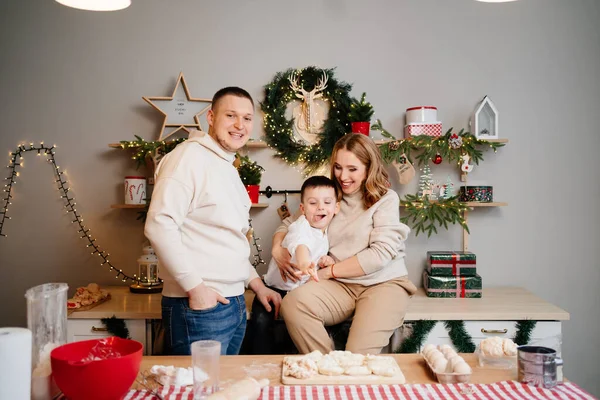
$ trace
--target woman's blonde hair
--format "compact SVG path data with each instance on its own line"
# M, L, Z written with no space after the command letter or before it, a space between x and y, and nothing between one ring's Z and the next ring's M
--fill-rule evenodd
M374 143L372 139L362 134L354 133L349 133L338 140L334 146L331 158L331 178L335 183L341 193L342 191L341 185L335 176L335 160L339 150L346 150L352 152L366 167L366 178L361 185L361 189L363 193L363 201L366 208L369 208L383 197L388 190L389 186L389 181L379 149Z

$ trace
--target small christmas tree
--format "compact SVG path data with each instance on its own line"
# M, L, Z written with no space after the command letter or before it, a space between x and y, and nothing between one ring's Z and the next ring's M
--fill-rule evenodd
M440 194L440 197L444 199L449 199L447 198L453 197L454 193L453 191L454 185L451 180L450 176L447 176L446 183L445 181L444 187L443 194Z
M430 168L427 163L421 170L421 175L419 181L419 185L418 196L421 197L428 196L430 200L434 200L438 197L433 193L433 179L432 174Z

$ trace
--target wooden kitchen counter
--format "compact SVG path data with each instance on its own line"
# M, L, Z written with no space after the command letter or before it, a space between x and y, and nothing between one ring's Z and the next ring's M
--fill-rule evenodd
M569 320L569 313L562 309L542 299L525 289L516 287L500 287L496 288L483 288L483 298L476 299L428 298L421 287L411 300L405 318L406 322L426 319L431 320L522 320L529 319L541 321L546 320L552 320L556 321ZM99 319L114 316L124 319L161 319L161 294L131 294L127 286L104 287L111 293L112 298L108 301L86 311L74 311L68 319ZM250 291L246 291L246 300L247 310L250 310L254 294Z
M281 372L283 355L239 355L237 356L221 356L220 369L220 381L225 383L251 376L258 379L267 378L270 382L270 386L281 386ZM417 354L391 354L397 361L406 379L406 384L429 383L437 383L429 372L421 355ZM501 381L518 379L516 369L508 370L479 367L475 354L460 354L471 367L474 372L469 383L491 383ZM141 375L155 365L170 365L187 368L191 366L191 356L149 356L143 358L140 370ZM144 389L137 382L131 388L138 389Z

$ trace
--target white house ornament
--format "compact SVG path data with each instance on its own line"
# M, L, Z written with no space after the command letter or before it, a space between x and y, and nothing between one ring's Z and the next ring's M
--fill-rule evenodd
M211 108L212 99L202 98L195 98L191 96L186 82L183 73L180 73L171 97L142 97L146 102L164 115L164 120L160 131L158 141L163 140L182 130L188 133L194 129L203 130L200 123L199 117Z
M481 140L496 139L498 138L498 112L496 106L486 95L481 102L477 106L472 117L471 124L471 128L476 138Z
M402 154L397 162L395 159L392 164L398 173L399 179L399 184L408 184L414 177L416 173L414 167L407 158L405 154Z
M294 125L297 135L308 144L315 144L318 140L318 135L321 131L327 117L329 107L323 97L323 93L327 86L328 77L326 72L322 70L322 76L312 90L309 91L305 90L298 74L299 71L294 71L289 77L290 86L296 97L303 102L295 107L293 110Z

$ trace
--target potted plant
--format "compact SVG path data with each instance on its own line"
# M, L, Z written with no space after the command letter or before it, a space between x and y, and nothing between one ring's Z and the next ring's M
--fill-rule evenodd
M352 132L357 133L361 133L368 136L370 131L370 120L374 113L372 104L366 101L366 93L363 92L360 101L354 98L350 106L350 111L348 115L351 123Z
M247 156L238 156L239 160L239 165L237 168L239 174L242 181L245 186L252 203L254 204L258 203L260 183L264 169L263 167L257 164L257 162L253 161Z

